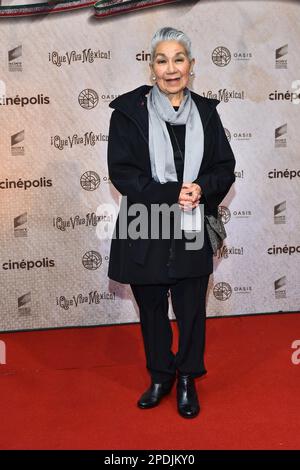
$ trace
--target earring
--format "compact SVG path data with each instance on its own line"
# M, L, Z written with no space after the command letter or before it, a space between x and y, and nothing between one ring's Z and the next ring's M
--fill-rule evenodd
M192 70L190 73L190 76L193 76L194 74L194 72Z
M156 80L156 76L152 76L152 79L155 80Z

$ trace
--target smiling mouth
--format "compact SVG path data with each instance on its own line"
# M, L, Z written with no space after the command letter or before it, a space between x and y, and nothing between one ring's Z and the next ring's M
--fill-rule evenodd
M176 82L180 80L180 77L172 79L166 79L166 81L171 82Z

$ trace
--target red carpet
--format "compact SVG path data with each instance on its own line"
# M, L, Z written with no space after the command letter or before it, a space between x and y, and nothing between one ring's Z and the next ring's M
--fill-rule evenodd
M300 366L292 363L292 342L300 339L300 314L278 314L230 318L208 319L207 327L206 365L209 373L196 381L202 408L199 416L193 420L182 419L176 412L175 389L156 409L142 411L136 407L136 400L148 385L149 380L145 368L139 325L57 330L0 334L0 340L6 341L7 365L0 365L1 402L0 415L0 449L253 449L300 449ZM177 342L176 326L174 322L175 346Z

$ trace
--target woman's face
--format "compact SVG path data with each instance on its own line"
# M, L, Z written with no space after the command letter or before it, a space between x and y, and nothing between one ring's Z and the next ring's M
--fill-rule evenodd
M189 61L186 50L180 42L173 40L166 41L161 41L156 47L152 70L156 78L156 82L160 89L162 91L167 94L178 94L188 85L189 77L189 72L191 71L195 61L194 59Z

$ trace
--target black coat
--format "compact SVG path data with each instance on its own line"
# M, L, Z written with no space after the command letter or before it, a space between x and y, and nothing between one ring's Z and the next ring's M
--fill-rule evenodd
M183 181L160 184L152 178L148 145L148 113L145 96L150 90L152 86L144 85L113 99L109 106L114 109L110 121L108 144L108 168L110 180L118 191L127 198L127 208L133 203L143 203L150 209L152 204L166 203L171 205L177 202ZM196 277L211 273L213 269L213 253L208 241L206 228L204 232L204 246L197 250L185 250L185 238L168 240L164 239L155 240L150 238L126 239L119 239L119 212L111 244L108 274L109 278L122 283L133 284L156 284L167 283L171 280L189 277ZM204 206L205 213L217 215L218 206L226 195L235 179L234 173L235 159L216 108L220 101L203 97L191 91L191 95L199 111L202 120L204 132L204 154L198 177L194 181L201 186L203 194L200 201Z

